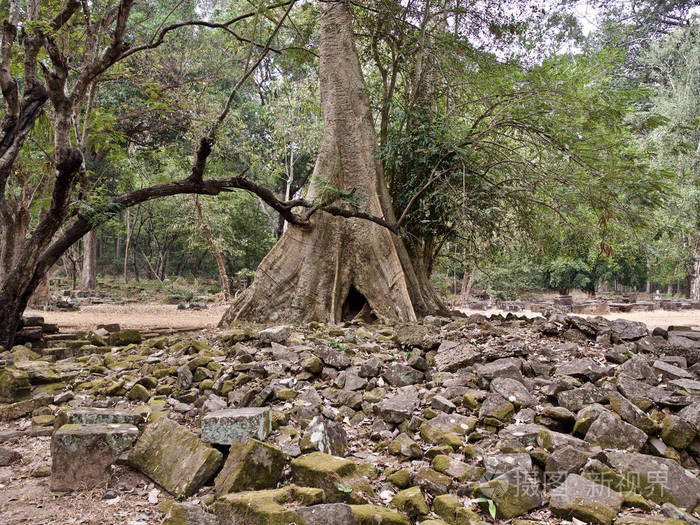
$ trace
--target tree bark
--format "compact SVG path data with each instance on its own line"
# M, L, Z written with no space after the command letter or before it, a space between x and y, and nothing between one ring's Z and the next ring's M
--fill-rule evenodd
M204 217L201 205L197 196L194 196L194 203L200 223L204 232L206 241L216 261L218 269L222 294L223 292L224 301L229 302L231 298L230 293L229 279L227 275L224 261L220 251L217 248L213 240L213 236L211 230Z
M96 288L96 270L97 248L97 242L96 231L93 229L84 236L84 251L81 278L81 285L84 289L93 290Z
M29 210L21 206L17 206L15 210L9 211L11 204L6 202L2 214L1 228L2 234L2 244L0 247L0 283L7 276L15 264L19 256L26 235L29 227L30 219L30 215Z
M476 274L476 265L474 265L469 273L465 267L465 272L463 278L461 291L461 295L464 300L468 300L472 289Z
M319 210L311 216L308 225L291 225L258 267L253 284L237 298L220 323L225 325L237 320L270 321L304 321L317 320L334 323L350 319L369 307L376 318L394 321L411 321L429 313L448 311L431 288L426 275L414 266L400 238L377 224L355 218L343 218ZM321 42L320 79L324 132L309 190L308 200L322 199L323 188L329 186L363 197L362 210L396 224L377 151L375 132L368 98L352 33L352 16L345 2L321 3Z
M689 288L689 295L692 300L696 301L700 301L700 236L695 242L692 277Z

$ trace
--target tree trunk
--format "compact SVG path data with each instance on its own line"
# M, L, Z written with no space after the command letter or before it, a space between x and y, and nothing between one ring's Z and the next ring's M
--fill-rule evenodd
M170 252L169 243L160 253L158 261L159 261L158 265L157 274L158 279L162 282L166 279L167 275L167 265L169 257Z
M84 289L93 290L96 288L96 269L97 247L97 239L95 230L92 230L84 236L84 249L83 262L81 276L81 285Z
M695 301L700 301L700 238L698 238L695 243L692 277L690 287L690 298Z
M202 209L197 196L194 196L194 203L200 223L204 232L206 241L216 261L218 269L221 288L225 302L229 302L231 298L229 282L223 258L220 252L217 248L213 240L213 236L211 230L204 217Z
M222 326L240 319L259 321L311 321L338 322L353 318L369 306L374 316L382 320L411 321L429 313L448 311L431 288L426 276L414 267L400 238L377 224L357 218L345 219L318 211L305 227L291 225L258 267L253 284L237 298L221 321ZM321 42L320 79L324 132L308 195L309 200L319 199L322 186L327 185L363 196L362 211L396 222L376 149L375 132L365 85L353 39L351 14L345 3L321 3Z
M461 292L462 299L468 300L472 289L475 278L477 268L475 264L471 270L472 271L467 272L465 267L465 272L463 278Z
M6 278L10 271L14 266L18 258L29 227L30 217L30 211L19 207L13 212L2 213L1 229L2 233L2 244L0 248L0 282Z

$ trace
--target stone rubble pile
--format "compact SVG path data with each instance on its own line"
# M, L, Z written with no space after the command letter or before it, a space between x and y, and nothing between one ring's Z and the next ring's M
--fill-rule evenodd
M426 318L422 324L380 325L239 327L195 334L144 338L141 333L110 327L37 351L21 345L0 354L0 421L31 417L27 429L0 432L0 467L19 461L11 442L39 435L51 435L51 491L77 491L108 487L114 465L126 465L151 479L170 494L159 501L163 524L431 525L487 523L512 519L519 525L543 523L592 523L602 525L677 525L700 522L700 333L683 326L649 332L643 323L555 314L548 318L526 319L509 313L506 317Z

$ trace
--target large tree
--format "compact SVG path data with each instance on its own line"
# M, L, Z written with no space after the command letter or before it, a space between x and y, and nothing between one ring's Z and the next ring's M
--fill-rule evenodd
M240 319L263 321L281 319L292 321L316 320L334 322L351 319L357 315L372 316L385 320L411 321L430 313L446 313L447 309L433 290L424 272L413 264L400 237L390 228L356 218L345 219L311 208L306 225L291 225L259 266L253 284L235 302L222 320L222 325ZM321 3L320 79L324 132L307 199L324 203L345 199L344 206L386 221L388 226L397 225L384 177L382 164L378 156L375 132L367 91L353 37L351 11L345 2Z
M186 193L215 195L236 188L254 193L292 222L304 222L291 211L292 206L277 199L271 191L244 177L210 180L204 178L207 161L216 142L217 132L226 118L240 88L266 56L276 35L294 5L294 0L261 6L253 12L240 14L222 23L192 20L166 25L167 15L154 34L140 35L144 43L128 42L137 32L138 21L130 24L135 0L116 0L99 4L67 0L49 5L37 0L12 0L1 14L5 17L0 33L0 85L4 102L0 123L0 220L3 248L0 263L0 346L11 347L29 299L59 258L86 234L123 209L157 198ZM231 28L236 24L277 8L285 9L265 43L243 40L251 44L240 77L231 90L224 107L199 140L190 172L182 179L146 187L118 195L90 201L90 188L83 183L86 140L81 140L81 119L88 120L91 88L118 64L137 54L157 48L174 32L182 28L196 26L222 29L242 40ZM42 115L46 115L53 145L47 153L50 168L31 191L46 194L48 203L31 225L24 213L15 213L15 188L29 180L23 173L22 154L26 152L26 143Z

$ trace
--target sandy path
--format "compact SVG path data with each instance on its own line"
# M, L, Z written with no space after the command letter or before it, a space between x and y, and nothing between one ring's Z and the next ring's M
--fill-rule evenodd
M623 319L633 321L640 321L645 323L651 328L659 326L667 329L669 325L681 325L694 327L696 329L700 329L700 310L689 310L675 311L655 310L657 311L645 312L613 313L601 315L608 319ZM484 310L479 310L459 309L467 314L480 313L488 315L494 313L500 313L505 314L505 311L496 309ZM527 310L520 312L516 312L517 315L525 314L529 317L539 316L541 314ZM583 317L596 317L591 315L583 315Z
M227 305L213 305L204 310L199 311L177 310L177 305L149 304L130 304L128 305L90 305L82 306L80 310L75 312L27 310L25 315L38 315L44 317L46 322L56 324L63 329L90 329L99 324L116 323L120 324L121 328L133 328L137 329L150 328L187 328L198 329L215 327L227 309Z
M94 328L97 324L118 323L123 328L187 328L198 329L215 327L227 309L227 305L213 305L203 311L179 311L175 305L152 304L130 304L128 305L88 305L81 307L81 311L73 312L27 310L26 315L42 315L48 323L57 323L61 328L72 329L85 329ZM651 328L658 326L666 328L670 325L690 325L700 330L700 310L670 311L658 310L650 312L614 313L603 315L609 319L624 319L644 322ZM494 309L484 311L463 309L466 314L476 313L489 314L506 312ZM519 315L537 316L541 314L530 311L522 311Z

